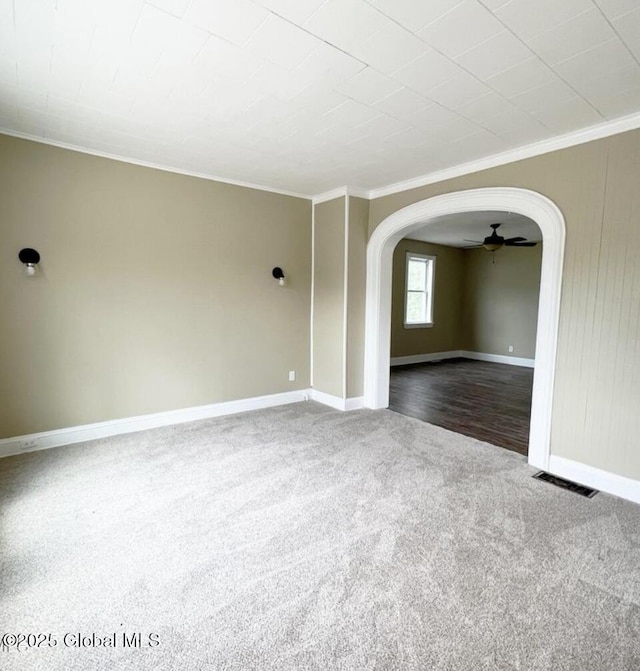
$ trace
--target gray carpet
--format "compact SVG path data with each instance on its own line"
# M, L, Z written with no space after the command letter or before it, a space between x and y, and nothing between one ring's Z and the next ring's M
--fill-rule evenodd
M96 669L339 670L521 669L640 670L640 507L600 493L592 501L535 480L523 457L387 411L337 412L311 402L150 431L0 460L0 500L2 515L0 633L52 633L57 646L0 651L0 669L86 671ZM116 636L116 648L68 647L78 635ZM123 648L122 634L140 633L142 648ZM152 633L161 645L146 646Z

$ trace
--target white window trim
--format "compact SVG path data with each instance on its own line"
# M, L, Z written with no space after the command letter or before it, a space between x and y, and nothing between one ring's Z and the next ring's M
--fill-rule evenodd
M403 302L403 325L405 329L426 328L432 328L434 324L434 317L433 319L434 307L435 273L436 263L436 256L428 255L407 251L405 258L405 265L404 269L405 275L405 282ZM427 290L429 298L427 320L423 322L413 322L409 323L406 321L407 315L408 279L408 267L410 259L423 259L431 262L427 279Z

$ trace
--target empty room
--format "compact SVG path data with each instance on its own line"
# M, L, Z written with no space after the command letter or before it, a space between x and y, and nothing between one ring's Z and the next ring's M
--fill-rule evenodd
M623 670L640 669L640 128L640 6L631 0L0 0L0 668L12 671L175 670Z

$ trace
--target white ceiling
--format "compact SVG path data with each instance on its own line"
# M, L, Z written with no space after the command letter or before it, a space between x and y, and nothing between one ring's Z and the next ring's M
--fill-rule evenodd
M0 129L193 172L311 195L346 184L370 189L429 173L640 111L640 3L636 0L141 0L0 0Z
M523 237L530 241L542 241L542 234L536 223L527 217L518 214L495 211L464 213L445 215L432 219L428 225L411 233L407 238L455 247L463 247L474 246L470 240L481 242L492 232L490 225L494 223L502 223L497 233L505 238L518 237Z

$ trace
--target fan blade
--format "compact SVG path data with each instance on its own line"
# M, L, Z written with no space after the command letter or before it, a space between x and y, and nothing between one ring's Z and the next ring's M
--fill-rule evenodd
M505 240L505 244L508 244L514 242L523 242L527 240L526 238L522 237L513 237Z
M506 246L523 247L532 247L537 246L538 242L511 242L513 243L506 242L505 244Z
M470 242L481 245L482 243L482 241L472 240L468 239L464 239L463 241L468 242Z
M478 243L480 244L463 246L462 249L473 249L482 248L482 243Z

